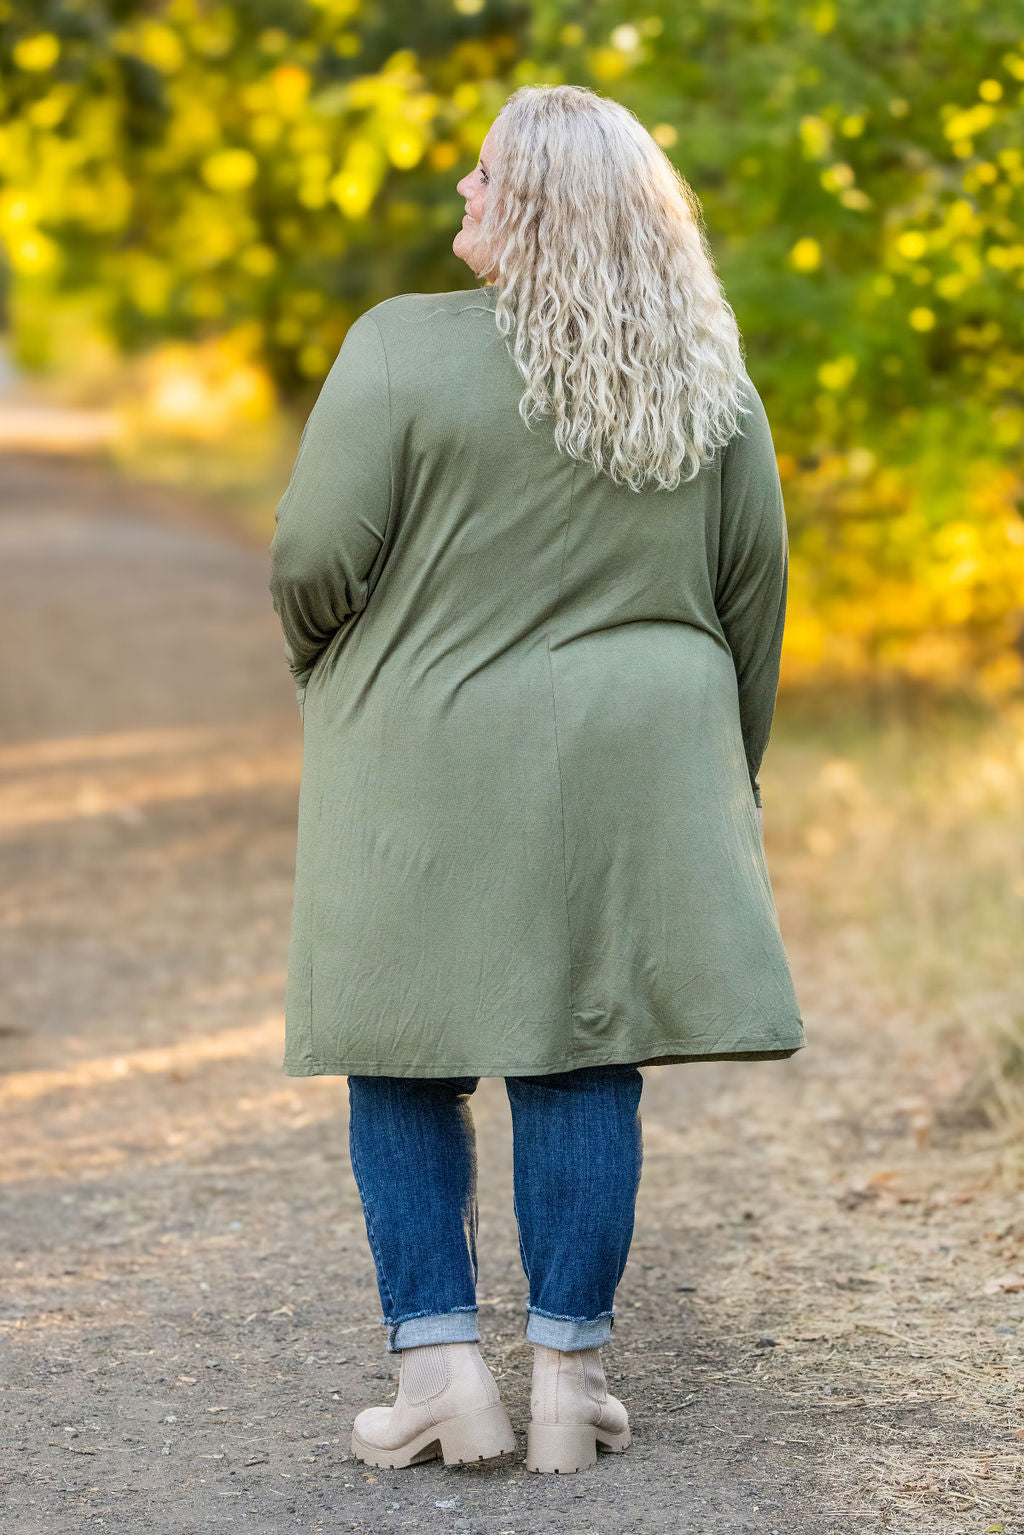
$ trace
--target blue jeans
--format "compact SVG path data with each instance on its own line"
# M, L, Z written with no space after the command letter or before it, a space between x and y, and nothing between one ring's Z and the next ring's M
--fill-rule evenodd
M639 1106L643 1079L636 1066L611 1066L505 1080L513 1120L514 1204L522 1262L529 1286L526 1337L562 1351L597 1346L608 1341L614 1316L613 1299L629 1253L642 1158ZM477 1340L477 1160L470 1100L479 1078L434 1079L349 1076L350 1152L377 1276L389 1352L430 1343Z

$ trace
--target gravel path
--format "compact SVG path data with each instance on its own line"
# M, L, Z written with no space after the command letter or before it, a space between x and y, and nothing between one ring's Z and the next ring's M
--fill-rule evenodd
M916 1532L939 1535L1024 1532L1022 1320L1020 1201L995 1132L942 1112L936 1062L865 978L864 953L811 942L798 888L775 882L810 1045L790 1062L671 1067L648 1071L643 1108L646 1157L634 1248L622 1286L608 1375L632 1412L635 1448L575 1478L530 1477L517 1459L475 1470L370 1471L348 1458L350 1421L362 1406L391 1399L395 1361L384 1354L373 1275L347 1159L344 1081L285 1079L279 1061L302 732L269 598L266 552L169 493L124 485L96 467L26 457L0 458L0 773L3 1159L0 1318L4 1428L0 1483L4 1535L54 1535L86 1528L191 1535L218 1530L440 1532L462 1535ZM526 1423L530 1350L522 1335L524 1288L511 1213L510 1126L500 1082L479 1088L482 1334L515 1422ZM765 792L771 865L771 767Z

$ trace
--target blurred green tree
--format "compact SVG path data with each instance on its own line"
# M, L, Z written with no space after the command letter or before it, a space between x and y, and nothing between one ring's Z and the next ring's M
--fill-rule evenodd
M449 249L463 205L455 189L504 98L520 83L574 81L614 95L635 111L700 195L712 244L774 426L790 511L794 583L786 653L786 680L909 677L1001 697L1024 687L1024 537L1021 443L1024 438L1024 235L1024 29L1016 0L869 0L856 7L827 0L420 0L0 0L0 239L6 258L7 324L23 365L68 367L69 307L127 354L165 346L220 347L222 422L279 394L305 406L356 313L392 292L465 286L467 275ZM161 398L186 412L189 391L172 381Z

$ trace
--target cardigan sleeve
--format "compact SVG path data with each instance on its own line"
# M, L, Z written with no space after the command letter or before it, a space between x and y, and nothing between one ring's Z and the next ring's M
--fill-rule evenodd
M735 663L742 737L755 804L761 806L759 771L769 737L777 697L788 585L788 533L778 468L771 432L760 396L748 379L746 392L751 411L741 417L742 435L734 436L723 450L721 520L715 606Z
M392 502L390 395L386 358L376 322L366 313L351 325L305 426L287 488L275 511L276 529L270 545L271 596L283 630L285 658L293 674L301 712L307 680L319 656L335 634L364 608L371 590L370 576L385 540Z

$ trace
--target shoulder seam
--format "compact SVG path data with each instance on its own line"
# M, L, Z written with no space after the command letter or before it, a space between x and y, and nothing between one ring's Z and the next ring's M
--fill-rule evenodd
M400 294L387 298L363 313L371 316L375 311L411 298L436 301L435 306L417 318L427 321L438 314L456 314L471 310L487 313L493 312L489 302L472 302L478 296L475 290L454 290L443 294L417 293ZM466 293L466 302L460 303L452 307L436 302L441 298L455 297L463 291Z

